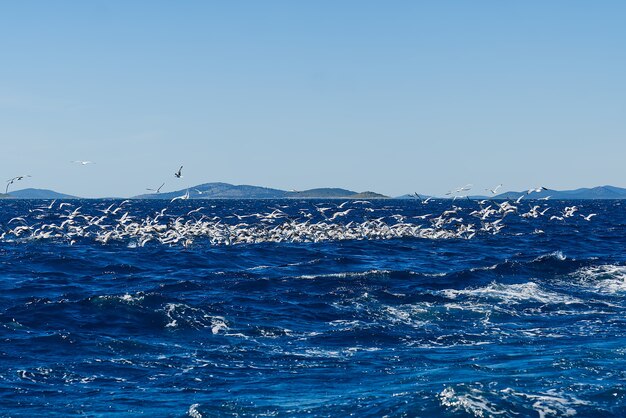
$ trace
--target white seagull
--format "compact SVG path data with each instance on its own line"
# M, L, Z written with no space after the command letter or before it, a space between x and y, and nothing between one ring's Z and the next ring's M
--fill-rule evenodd
M173 198L170 203L171 203L177 200L188 200L190 196L189 194L189 190L187 190L185 194L185 195L180 196L176 197Z
M590 221L592 217L597 216L597 214L596 213L592 213L586 216L581 214L579 215L582 217L587 221Z
M493 189L485 189L485 190L490 192L495 195L497 193L498 189L502 187L503 185L504 184L500 184Z
M165 185L165 181L163 184L156 189L147 188L146 190L148 191L152 191L156 193L160 193L161 188Z
M17 176L11 179L7 180L7 185L5 190L5 194L8 193L8 189L10 185L17 181L19 181L27 177L32 177L29 175L20 175L22 176Z

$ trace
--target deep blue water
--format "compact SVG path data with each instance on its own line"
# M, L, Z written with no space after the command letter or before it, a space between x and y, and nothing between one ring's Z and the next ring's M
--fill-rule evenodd
M24 231L0 239L0 416L205 416L511 416L626 416L626 208L616 201L534 202L552 209L538 218L519 217L532 204L522 201L518 214L505 216L499 234L478 232L471 238L322 239L318 242L295 242L289 239L231 245L196 232L193 239L164 244L152 239L138 246L140 237L129 234L103 242L95 238L113 230L124 213L137 223L167 207L161 221L170 230L177 221L203 222L202 214L217 228L253 229L257 235L286 222L307 221L306 227L349 207L352 211L332 222L346 227L375 218L386 224L430 224L414 216L432 213L431 218L457 204L459 217L480 227L481 221L468 213L477 208L476 202L373 201L369 204L313 201L129 201L115 215L99 212L120 201L78 201L59 209L57 202L0 201L0 233L25 225ZM75 223L84 226L93 215L109 216L98 225L83 229L65 229L57 236L33 237L33 230L47 224L59 225L76 209ZM565 220L548 219L575 204L579 211ZM265 219L244 216L255 213L268 214L278 209L285 217ZM598 213L588 222L579 214ZM315 207L330 208L323 214Z

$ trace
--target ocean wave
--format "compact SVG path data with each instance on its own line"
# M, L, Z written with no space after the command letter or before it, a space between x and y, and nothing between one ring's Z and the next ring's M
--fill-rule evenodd
M457 299L463 297L474 299L493 299L498 300L502 303L508 305L517 304L523 302L532 302L544 304L566 304L583 303L583 301L575 297L543 289L540 285L534 282L529 282L518 284L502 284L493 282L487 286L471 289L446 289L441 291L441 294L450 299Z
M571 275L584 285L596 292L610 294L617 294L626 292L626 266L607 264L608 265L591 266L582 268Z
M591 403L579 399L575 396L556 389L550 389L544 392L530 393L508 387L499 390L492 385L486 386L477 382L476 384L461 384L453 387L449 386L440 392L437 396L442 406L456 412L461 411L476 417L485 417L498 416L507 417L536 415L541 418L555 417L559 416L566 417L578 415L578 408L587 406Z
M459 392L459 388L455 389L451 387L447 387L437 395L441 405L453 411L463 411L473 416L478 417L506 415L506 411L500 410L495 403L487 399L484 391L478 388L466 388L464 392Z
M319 279L336 278L342 279L349 278L358 278L376 276L382 276L387 275L392 272L388 270L368 270L370 271L358 272L347 272L331 273L311 275L302 275L293 277L296 279L315 280Z
M589 405L589 402L583 401L571 395L569 395L555 389L551 389L542 393L526 393L514 390L510 388L506 388L501 391L505 398L514 398L518 401L525 402L531 402L532 409L537 412L540 418L545 418L551 416L573 416L577 414L576 406Z
M99 221L110 202L89 202L63 228L75 235L46 239L48 228L34 221L32 234L43 237L15 244L0 240L0 402L0 414L15 416L65 415L228 416L492 416L497 417L622 416L626 404L623 365L626 354L626 323L623 319L626 271L623 252L626 212L595 202L583 211L605 213L589 222L573 217L570 225L545 219L521 220L507 214L503 231L478 234L471 239L425 240L384 235L404 228L400 215L407 219L464 205L453 217L465 219L441 226L452 231L478 218L467 215L476 202L388 202L369 205L381 214L352 212L330 226L317 209L339 206L339 202L281 202L282 219L229 218L230 214L275 213L277 202L211 202L218 207L187 215L205 202L177 202L157 222L153 214L163 209L162 202L135 202L124 204L118 215ZM332 239L352 230L365 220L371 223L374 240L334 240L294 243L288 234L324 221ZM242 233L282 240L228 246L229 232ZM0 223L41 203L23 201L17 209L0 208ZM73 215L65 208L43 221L58 224ZM314 218L303 226L297 210L307 207ZM214 243L202 233L202 226L221 234ZM105 243L92 239L111 230L120 227ZM142 232L164 239L139 242ZM4 237L22 239L32 233L25 231ZM189 233L176 242L175 231ZM83 215L93 220L86 231ZM208 225L196 223L203 214ZM546 234L533 235L537 227ZM187 237L195 240L185 247Z
M182 303L168 303L162 308L167 318L166 328L190 328L194 329L209 328L213 334L217 334L229 328L225 318L218 316L213 316L208 314L201 309L192 307Z

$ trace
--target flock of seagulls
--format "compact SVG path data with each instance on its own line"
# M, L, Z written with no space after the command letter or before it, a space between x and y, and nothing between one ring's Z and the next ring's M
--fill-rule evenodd
M397 208L386 206L377 208L368 201L350 200L337 205L331 203L298 208L297 215L288 211L289 205L276 207L272 211L247 214L235 213L222 218L204 207L191 210L184 215L168 214L168 206L149 216L132 215L128 200L104 208L97 205L95 209L87 212L69 202L53 203L29 210L28 214L12 218L4 225L0 225L0 241L53 239L73 244L82 239L91 239L103 244L125 240L134 245L142 247L150 242L187 247L200 238L204 238L214 245L272 242L321 242L326 241L406 238L443 239L472 239L478 234L498 234L506 227L506 217L517 216L526 220L545 217L552 208L544 204L531 204L524 210L522 200L532 194L547 191L546 187L535 187L513 199L501 201L492 199L474 200L466 195L473 185L468 184L448 191L445 195L452 196L451 205L439 214L429 213L410 216L406 213L389 213ZM575 206L565 206L560 213L549 216L549 221L563 221L574 217L579 208ZM424 198L415 192L412 196L423 205L441 208L441 204L433 205L432 197ZM19 175L8 180L5 192L16 182L31 175ZM185 194L171 199L170 204L191 199L188 189ZM503 184L485 190L495 196ZM597 214L579 214L588 223ZM459 206L454 202L459 198L467 199L470 203ZM157 188L145 189L158 194L165 185L165 181ZM173 177L182 178L182 164ZM90 161L72 161L82 165L95 164ZM547 201L550 196L532 201ZM538 228L534 233L543 233Z
M52 203L30 209L28 214L12 218L4 225L0 224L0 240L13 241L51 239L73 244L81 240L90 239L103 244L122 241L131 246L142 247L150 243L189 246L199 239L206 239L213 245L228 245L273 242L317 242L347 240L375 240L401 238L446 239L471 239L479 235L495 235L501 233L510 218L517 216L526 222L545 217L548 222L561 221L574 217L579 210L578 206L567 206L549 218L549 212L558 210L534 201L527 205L521 201L528 193L515 200L500 201L491 199L463 201L462 205L452 200L436 201L415 195L420 203L419 214L404 207L378 205L366 200L349 200L339 204L331 203L316 204L295 200L288 205L276 206L264 211L244 214L240 208L231 214L220 216L215 207L199 207L180 214L169 213L186 207L174 202L190 199L188 191L184 196L176 197L165 207L151 214L146 214L133 208L130 200L107 205L100 201L84 209L68 202ZM586 221L590 221L596 214L579 215ZM531 189L530 194L536 192L545 188ZM465 193L467 187L454 189ZM535 228L535 233L544 232Z

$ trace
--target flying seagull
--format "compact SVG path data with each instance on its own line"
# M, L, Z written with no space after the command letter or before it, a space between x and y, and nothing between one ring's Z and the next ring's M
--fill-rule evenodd
M181 200L188 200L190 196L189 194L189 190L187 190L185 194L181 196L174 197L170 202L171 203L175 201L180 199Z
M177 178L181 178L182 176L182 172L183 166L181 166L178 171L174 173L174 176Z
M423 199L416 191L414 194L415 198L416 197L420 200L422 204L427 204L432 198L432 196L425 199Z
M11 179L7 180L7 185L5 190L5 194L8 193L8 189L10 185L17 181L19 181L25 178L26 177L32 177L29 175L20 175L22 176L17 176Z
M503 186L503 184L500 184L493 189L485 189L486 191L490 191L491 193L495 195L497 192L499 188Z
M146 188L146 190L155 192L156 193L160 193L161 188L165 185L165 181L163 184L156 189L148 188Z
M595 213L590 213L590 214L586 216L581 214L579 215L585 219L586 221L590 221L592 217L597 216L597 214Z
M94 164L95 164L95 163L91 161L76 160L71 162L76 163L83 165Z
M534 192L538 193L542 191L546 191L549 190L549 189L543 186L535 188L532 189L529 189L526 194L530 194Z

